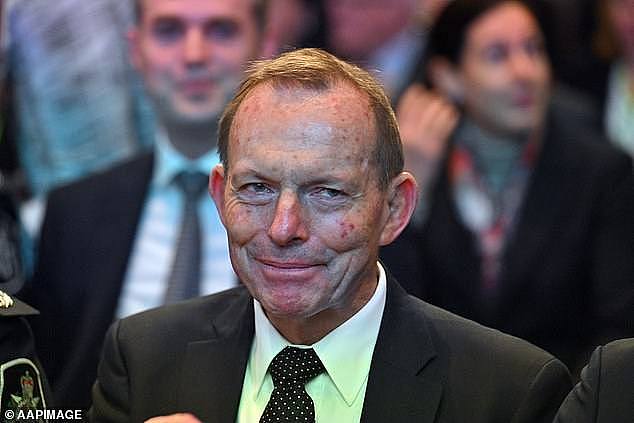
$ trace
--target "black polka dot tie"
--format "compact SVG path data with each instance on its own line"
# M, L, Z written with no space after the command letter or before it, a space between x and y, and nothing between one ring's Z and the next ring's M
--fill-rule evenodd
M305 384L326 370L313 349L302 349L294 347L285 347L272 361L269 367L269 372L273 378L274 389L263 413L260 419L260 423L315 422L314 403L305 390Z

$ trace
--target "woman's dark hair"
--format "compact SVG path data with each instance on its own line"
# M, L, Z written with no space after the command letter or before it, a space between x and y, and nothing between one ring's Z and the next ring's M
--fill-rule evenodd
M518 3L526 7L539 23L544 17L546 11L543 6L536 3L523 0L452 0L439 15L428 36L428 43L426 49L426 63L430 58L440 56L455 64L459 64L466 39L466 35L473 22L490 10L506 3Z

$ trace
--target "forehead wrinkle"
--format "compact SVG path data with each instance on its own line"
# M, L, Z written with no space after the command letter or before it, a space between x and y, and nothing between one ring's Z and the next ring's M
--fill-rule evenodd
M252 176L273 182L280 182L284 180L292 181L297 185L302 185L324 183L349 182L347 178L347 169L324 157L316 158L309 160L294 161L295 166L285 166L278 160L274 158L263 156L259 156L254 158L240 158L234 165L231 172L233 178L243 178ZM329 168L325 169L321 164L325 159L329 164Z
M309 88L285 87L265 82L255 87L243 100L236 112L230 129L228 151L235 142L258 142L250 139L254 130L261 129L256 125L249 124L249 120L263 119L263 115L271 113L291 114L296 113L294 122L288 124L287 128L295 128L298 132L298 150L302 150L303 140L309 140L309 132L322 130L327 127L329 133L341 131L322 141L336 144L340 144L344 142L334 135L344 135L359 136L369 141L355 144L359 151L349 153L364 154L367 147L371 149L367 152L368 158L376 145L376 125L374 113L370 107L367 95L351 85L346 83L340 83L334 87L326 90L317 90ZM337 120L333 121L333 110L340 109L341 113L337 113ZM301 114L302 108L311 108L310 114ZM321 119L320 109L324 110L325 119ZM243 129L245 125L251 132L246 134ZM243 138L236 138L238 131ZM349 113L352 108L357 113Z

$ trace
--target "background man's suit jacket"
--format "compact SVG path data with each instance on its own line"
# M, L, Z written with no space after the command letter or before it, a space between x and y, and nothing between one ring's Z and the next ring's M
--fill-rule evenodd
M46 213L41 233L38 260L33 281L22 296L42 313L31 321L35 337L38 354L49 377L57 405L63 408L88 408L90 403L90 390L96 377L96 371L105 333L113 321L130 255L152 173L153 155L146 154L101 173L56 190L49 195Z
M362 415L362 422L417 422L528 423L551 422L562 400L572 387L568 372L563 364L547 353L521 340L481 326L439 309L409 295L388 275L387 301L372 361ZM113 325L106 339L98 380L93 390L92 422L138 422L153 416L183 411L192 412L203 421L218 423L235 421L248 357L254 334L253 300L243 286L229 291L142 313L119 321Z
M630 423L634 421L634 338L631 338L612 342L595 350L588 365L582 372L582 379L565 400L556 418L554 423Z
M498 287L492 295L483 295L477 241L459 217L447 176L446 163L431 193L431 207L425 223L421 228L409 225L396 241L382 249L381 256L394 275L408 292L444 309L527 340L549 351L578 371L587 361L594 346L613 339L634 336L634 196L634 180L631 161L626 155L593 138L593 134L558 115L552 118L546 132L546 138L527 188L513 235L506 245Z

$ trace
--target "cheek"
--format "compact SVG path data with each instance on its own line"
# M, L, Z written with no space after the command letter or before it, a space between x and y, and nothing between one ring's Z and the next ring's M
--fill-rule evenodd
M158 46L154 43L149 43L145 50L144 63L147 71L149 71L155 74L162 74L167 73L170 68L177 62L177 55L173 49Z
M334 248L340 251L344 251L362 247L366 245L368 241L375 238L374 233L379 231L380 224L377 210L364 210L352 211L344 216L337 219L333 229L331 238L334 244Z
M267 212L261 207L257 207L245 205L233 200L228 200L225 204L225 215L227 230L232 242L243 244L250 240L259 229L265 227Z
M547 91L550 86L550 82L552 77L551 70L551 68L549 62L544 61L540 66L539 80L541 84L541 88L545 91Z
M356 224L352 222L344 220L338 222L339 224L339 237L341 240L345 240L349 238L350 234L354 232L356 228Z

